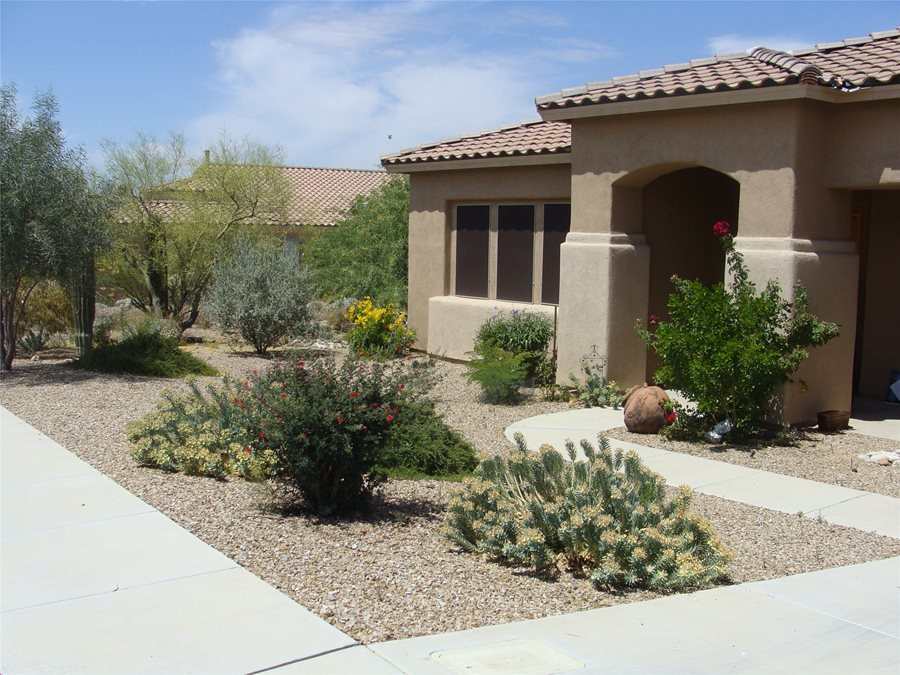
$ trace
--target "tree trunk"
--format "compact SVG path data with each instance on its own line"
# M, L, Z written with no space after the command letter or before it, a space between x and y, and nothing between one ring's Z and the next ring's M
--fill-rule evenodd
M75 335L75 344L79 359L86 359L90 357L93 351L93 328L96 310L96 291L94 258L92 254L88 259L83 261L83 266L79 273L73 280L72 286L69 290L73 310Z
M7 301L7 298L3 297L0 301L0 360L2 360L2 368L6 371L11 371L12 362L15 354L16 340L16 334L14 317L15 313L15 303Z

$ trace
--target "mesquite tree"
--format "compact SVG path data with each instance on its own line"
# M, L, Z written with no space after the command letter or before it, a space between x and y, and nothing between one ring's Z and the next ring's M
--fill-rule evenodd
M213 261L240 229L284 222L289 200L289 189L280 166L281 152L247 139L236 141L222 135L203 162L187 159L182 136L173 133L165 144L150 135L139 134L127 145L104 141L109 180L114 184L116 199L113 247L104 269L112 284L124 291L134 306L150 314L174 320L183 331L193 325L197 318L201 299L211 279Z
M18 112L15 87L3 87L0 128L0 179L3 195L0 205L0 329L3 368L10 371L15 353L18 328L31 292L42 279L56 278L70 296L76 323L76 343L82 356L91 349L94 303L94 254L105 245L105 202L87 176L83 151L67 149L58 120L55 98L49 93L38 95L33 105L34 116L23 119Z

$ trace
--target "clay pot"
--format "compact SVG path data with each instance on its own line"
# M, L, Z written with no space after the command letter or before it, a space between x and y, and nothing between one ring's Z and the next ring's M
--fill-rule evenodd
M845 429L849 426L850 411L830 410L817 413L818 426L820 431L833 432Z

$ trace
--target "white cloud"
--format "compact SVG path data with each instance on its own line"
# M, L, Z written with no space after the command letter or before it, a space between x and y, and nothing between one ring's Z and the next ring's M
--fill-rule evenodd
M761 46L782 51L787 51L810 45L810 41L794 35L771 35L765 36L757 35L725 34L709 38L708 45L711 53L716 54L743 52L752 48Z
M190 144L195 148L225 129L234 136L248 134L263 142L282 145L290 163L329 166L377 167L380 155L437 139L536 117L533 101L540 75L556 64L609 57L614 52L597 42L569 40L565 43L528 40L528 50L517 39L513 48L500 37L485 40L473 27L477 17L462 15L455 6L426 3L361 5L337 4L279 6L263 26L245 29L239 35L214 43L219 67L214 88L219 92L220 104L188 126Z

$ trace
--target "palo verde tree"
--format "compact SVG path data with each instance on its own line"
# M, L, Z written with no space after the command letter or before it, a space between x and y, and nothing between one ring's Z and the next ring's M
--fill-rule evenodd
M34 116L23 119L18 112L15 87L3 87L0 139L0 183L3 193L0 203L0 278L0 332L2 336L2 368L10 370L15 353L18 328L32 290L43 280L53 277L65 289L72 305L75 320L76 342L80 357L89 354L92 344L95 300L94 257L106 244L106 202L87 174L83 152L79 149L67 149L56 115L58 111L55 99L50 92L37 96L33 105Z
M289 200L289 188L280 167L281 152L245 138L237 142L222 134L203 161L191 161L186 155L183 137L173 133L165 144L150 135L140 134L125 146L111 141L104 141L108 177L115 187L115 211L112 252L105 262L104 270L112 284L123 291L134 306L150 314L175 321L182 331L196 322L202 297L211 279L213 262L238 231L246 231L264 225L284 222Z

